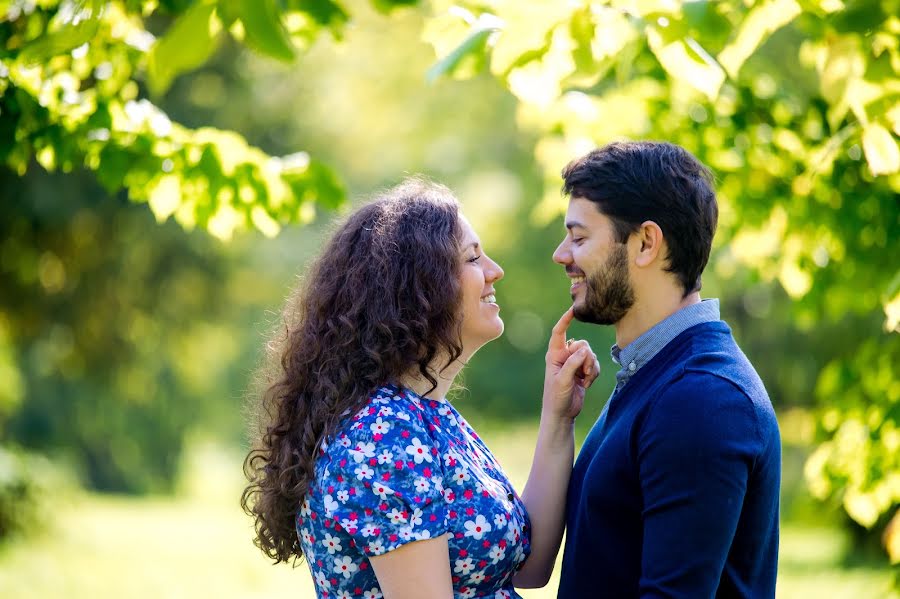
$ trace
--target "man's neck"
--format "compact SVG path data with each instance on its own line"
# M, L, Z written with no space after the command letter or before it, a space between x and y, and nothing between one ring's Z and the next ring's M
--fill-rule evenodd
M701 298L699 292L693 292L682 298L673 295L658 297L647 301L637 302L621 320L615 324L616 336L616 345L620 348L624 348L653 327L673 314L686 307L700 302Z

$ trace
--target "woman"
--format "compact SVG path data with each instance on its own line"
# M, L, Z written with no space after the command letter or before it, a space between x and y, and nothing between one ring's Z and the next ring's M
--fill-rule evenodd
M547 357L541 426L531 475L520 499L489 450L445 397L459 371L479 348L503 332L494 286L504 271L487 256L449 189L413 178L355 212L333 235L287 311L285 338L269 348L278 368L262 398L265 419L257 445L244 464L251 483L241 500L245 510L256 519L257 545L277 562L305 556L320 597L413 598L516 597L513 587L541 587L548 581L563 533L565 493L574 455L573 422L598 371L597 359L584 341L565 343L565 331L573 315L569 310L553 330Z

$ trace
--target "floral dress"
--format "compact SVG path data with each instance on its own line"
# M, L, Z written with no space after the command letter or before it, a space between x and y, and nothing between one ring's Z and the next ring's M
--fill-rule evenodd
M450 403L423 398L409 390L388 385L372 393L366 406L354 415L348 414L328 443L323 443L315 468L315 479L297 515L297 531L319 598L350 598L379 599L383 597L369 558L394 550L409 542L437 537L448 532L449 557L454 595L458 598L485 597L504 599L517 598L510 579L530 553L530 529L526 509L488 448Z

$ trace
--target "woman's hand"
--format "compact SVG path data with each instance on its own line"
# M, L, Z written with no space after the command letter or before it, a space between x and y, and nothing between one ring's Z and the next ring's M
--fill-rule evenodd
M543 409L546 414L561 419L573 420L583 410L585 391L599 375L600 365L586 340L566 341L566 332L574 317L573 308L569 308L562 316L552 330L547 352L543 401Z

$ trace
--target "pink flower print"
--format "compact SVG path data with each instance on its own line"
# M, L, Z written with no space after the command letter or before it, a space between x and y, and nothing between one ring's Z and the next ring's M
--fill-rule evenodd
M488 523L484 516L479 514L474 521L469 520L464 523L464 528L466 529L465 536L467 537L471 537L476 540L481 540L484 534L492 530L490 523Z
M357 480L371 479L375 471L366 464L362 464L354 470Z
M324 534L325 538L320 543L325 547L329 554L329 555L333 555L337 552L342 551L342 546L338 537L335 537L326 532Z
M414 437L411 442L412 444L406 447L406 452L412 456L416 464L421 464L423 460L432 463L432 457L429 448L422 445L421 441L416 437Z
M475 565L473 559L470 557L463 559L459 559L455 560L455 566L453 571L459 575L464 576L468 574L475 569Z
M378 417L375 422L370 425L370 429L374 435L383 435L387 433L390 429L390 425L386 422L384 422L382 418Z
M342 574L345 579L351 578L352 574L358 570L358 566L353 562L351 557L347 556L334 558L334 564L333 571L338 574Z
M366 458L370 458L374 457L375 446L374 443L357 443L357 447L348 451L354 459L356 463L361 463Z
M393 459L393 453L388 450L389 449L384 449L378 456L378 463L383 465L384 464L389 464Z
M395 492L389 487L383 483L377 482L372 484L372 490L375 495L379 496L382 500L386 499L388 495L393 495Z
M462 486L471 479L470 475L465 469L461 468L457 468L454 473L453 478L457 485Z

